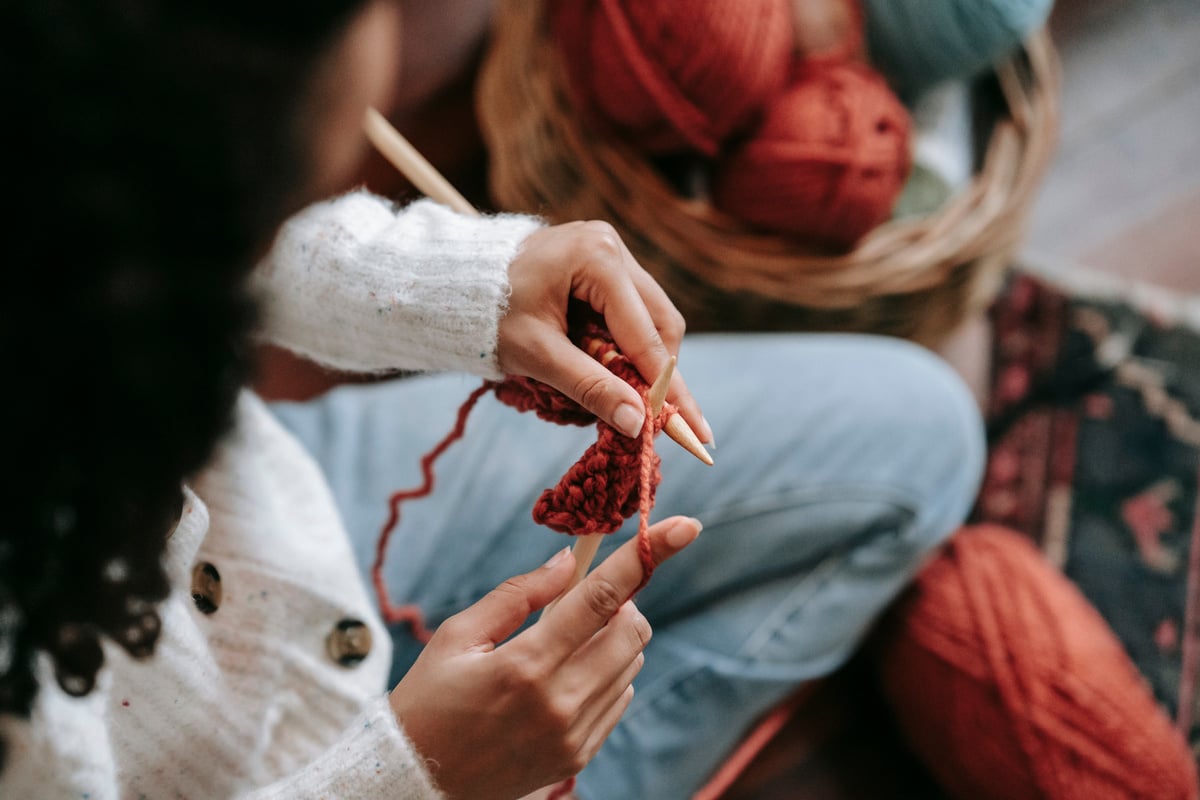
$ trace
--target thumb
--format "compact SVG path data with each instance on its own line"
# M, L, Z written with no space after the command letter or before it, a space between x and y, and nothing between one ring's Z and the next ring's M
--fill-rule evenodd
M537 651L563 661L607 624L643 581L645 570L639 550L640 544L636 537L624 542L584 580L564 596L551 614L544 616L537 626L522 635L538 638ZM698 519L676 516L661 521L651 526L647 532L653 563L659 565L682 550L698 537L702 527Z
M570 548L563 548L537 570L510 578L472 605L439 626L439 631L459 640L458 644L463 650L472 649L491 650L514 634L530 615L540 610L566 590L574 572L575 560Z
M611 372L565 337L558 337L547 344L547 358L542 375L536 377L563 393L628 437L638 437L645 421L645 406L638 391Z

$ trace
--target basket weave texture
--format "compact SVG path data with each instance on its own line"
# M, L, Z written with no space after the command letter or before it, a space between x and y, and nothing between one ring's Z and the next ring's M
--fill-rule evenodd
M489 158L489 190L497 208L540 214L552 222L603 218L614 225L642 265L662 284L687 319L689 330L825 330L881 333L933 344L992 300L1021 240L1027 216L1057 138L1060 82L1057 60L1047 34L1039 31L1007 62L997 65L994 75L1003 101L990 125L977 171L969 185L928 218L889 221L868 234L847 254L822 253L797 240L752 229L698 199L682 195L645 156L617 138L588 128L572 105L564 66L546 25L545 0L501 0L478 86L477 110Z

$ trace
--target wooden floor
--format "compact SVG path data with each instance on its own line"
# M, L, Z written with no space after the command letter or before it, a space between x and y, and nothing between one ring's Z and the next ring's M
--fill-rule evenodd
M1084 268L1191 292L1200 291L1200 0L1058 0L1050 25L1063 62L1062 132L1058 152L1034 212L1025 253L1031 262Z
M723 800L947 800L920 763L904 747L864 662L859 660L816 685L782 731L762 751L740 778L719 799Z

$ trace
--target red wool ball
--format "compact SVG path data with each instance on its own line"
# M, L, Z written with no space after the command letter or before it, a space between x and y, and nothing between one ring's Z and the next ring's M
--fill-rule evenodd
M716 167L713 184L713 204L721 210L753 225L839 247L849 246L888 218L906 180L911 166L909 114L880 77L866 66L854 64L826 64L801 70L792 86L767 108L760 130Z
M728 137L752 125L764 104L784 88L794 44L790 0L710 0L688 3L677 0L558 0L551 7L553 33L564 58L576 104L592 124L605 124L649 154L697 152L711 157Z
M908 743L952 797L976 800L1192 800L1198 795L1196 767L1186 742L1156 701L1110 628L1074 585L1048 564L1027 538L995 525L963 529L925 570L885 620L873 651L885 696Z

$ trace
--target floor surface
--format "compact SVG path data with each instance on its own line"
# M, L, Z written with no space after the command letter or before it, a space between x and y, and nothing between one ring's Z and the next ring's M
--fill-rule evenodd
M1062 131L1057 155L1035 208L1025 254L1030 261L1085 268L1189 292L1200 292L1200 2L1196 0L1059 0L1051 17L1051 29L1063 63Z

